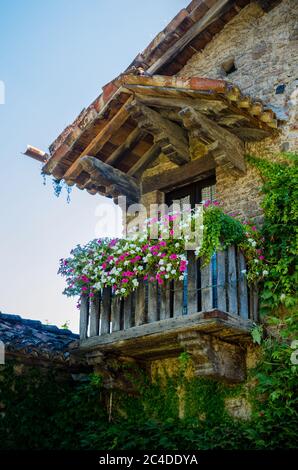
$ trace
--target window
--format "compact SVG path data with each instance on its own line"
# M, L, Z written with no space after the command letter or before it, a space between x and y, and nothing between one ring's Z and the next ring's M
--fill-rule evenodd
M203 202L201 201L209 200L213 201L215 198L216 190L215 177L212 177L205 180L202 180L180 188L178 188L170 192L166 193L165 203L170 206L174 202L180 201L180 203L185 204L187 203L191 205L192 209L196 204Z

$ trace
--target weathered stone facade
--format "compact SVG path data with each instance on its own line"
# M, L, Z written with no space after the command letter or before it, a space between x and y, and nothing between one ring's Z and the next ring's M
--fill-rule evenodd
M223 78L230 81L240 87L241 91L255 100L260 99L277 113L277 117L285 121L281 129L280 137L274 140L268 139L256 144L246 144L247 153L271 158L271 152L294 150L298 148L298 126L297 121L298 111L297 107L298 95L297 87L298 65L298 19L297 2L293 0L285 0L266 14L257 3L253 2L245 8L232 20L225 27L206 47L202 52L195 54L178 75L185 77L199 76L211 78ZM243 216L254 218L258 223L261 219L259 188L261 181L256 170L249 168L246 174L242 176L233 176L228 168L218 166L216 172L217 191L218 197L229 212L240 212ZM232 62L235 66L236 70L227 75L224 69L225 65Z
M298 146L298 126L297 122L298 110L298 80L298 43L297 26L298 17L296 0L284 0L266 14L257 2L253 2L239 12L209 44L200 52L194 55L179 73L179 76L188 78L196 76L227 80L238 86L245 95L249 95L254 100L261 100L276 113L282 124L279 137L272 139L266 139L257 143L246 143L246 153L272 159L272 153L282 151L295 150ZM244 175L234 175L229 168L218 164L216 171L217 196L229 213L240 213L243 217L252 218L257 222L261 222L262 214L260 206L261 198L259 191L261 180L256 170L250 167ZM176 166L161 156L156 165L145 172L144 177L166 171ZM234 64L236 70L228 74L224 70Z

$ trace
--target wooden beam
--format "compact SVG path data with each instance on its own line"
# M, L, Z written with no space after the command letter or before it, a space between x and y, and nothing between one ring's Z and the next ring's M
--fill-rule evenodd
M90 174L92 182L97 186L113 186L114 190L127 197L129 203L134 203L139 201L140 195L140 190L138 184L134 178L111 166L92 156L85 156L80 159L80 165L82 166L83 170Z
M63 177L66 182L70 181L74 181L81 172L82 168L80 164L80 157L87 155L96 155L110 139L115 132L125 123L129 116L129 115L125 107L122 106L119 110L101 131L96 135L71 166L67 170ZM128 103L132 100L131 96L126 103Z
M120 160L122 160L126 154L132 150L140 140L144 137L145 133L145 132L138 127L136 127L128 136L125 142L121 145L106 159L105 163L106 163L113 166L114 165Z
M179 165L183 164L189 161L190 157L189 153L188 140L184 131L180 126L164 118L157 112L135 100L124 107L130 112L133 119L137 122L138 126L144 128L148 133L153 134L154 142L160 146L162 151L170 160Z
M182 50L190 42L201 32L209 25L218 18L220 14L223 7L227 4L229 0L218 0L209 10L202 18L202 19L198 21L177 41L157 60L147 69L147 72L151 74L155 74L158 70L168 62Z
M136 177L140 177L140 176L149 165L158 157L161 152L160 146L158 144L154 144L136 163L137 164L133 165L127 173L128 175Z
M213 175L215 171L216 164L213 158L209 155L194 160L184 165L183 168L175 168L166 172L160 173L143 179L142 184L142 194L157 190L161 190L170 189L174 187L181 186L189 182L198 180Z
M147 95L142 95L141 93L137 93L136 96L140 103L150 106L154 107L163 108L178 108L182 109L188 106L192 106L195 109L204 113L208 113L212 112L219 113L223 110L228 108L228 104L220 98L216 99L197 98L193 98L181 96L173 97L167 97Z
M234 167L243 172L247 169L246 168L244 157L244 144L240 139L227 130L223 128L216 123L212 121L202 114L196 111L192 108L188 107L180 111L183 121L185 127L197 135L198 139L202 135L210 140L210 142L219 142L216 151L218 156L219 156L226 161L230 162Z

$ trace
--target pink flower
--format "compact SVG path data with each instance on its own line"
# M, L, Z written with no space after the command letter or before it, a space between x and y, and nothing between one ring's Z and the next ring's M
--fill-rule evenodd
M150 247L150 251L153 252L158 252L158 246L156 245L154 245Z
M219 206L220 204L220 202L216 200L214 201L213 202L214 207L215 206Z
M180 267L179 268L180 272L185 272L187 267L187 262L182 260L180 263Z
M211 203L211 201L210 200L206 200L204 203L204 207L208 207Z
M158 284L163 284L164 281L162 280L164 279L158 278Z
M149 245L148 244L144 244L146 245L143 245L141 249L142 251L146 251L146 249L147 249Z
M123 278L122 281L122 283L128 283L129 281L129 279L125 278Z
M162 239L159 243L160 246L165 247L167 243L163 240Z
M107 263L104 262L102 265L102 268L105 269L107 268Z
M174 231L172 228L169 232L169 233L172 237L174 235Z
M168 257L172 260L177 259L177 255L176 254L172 254Z
M266 258L262 255L260 255L259 258L260 260L264 260Z
M149 279L148 278L148 275L146 275L142 278L145 280Z
M125 258L125 256L124 255L120 255L118 259L119 261L123 261Z
M109 257L108 255L107 261L109 262L113 260L114 258L111 254Z
M177 219L178 215L173 215L169 216L169 221L173 221Z
M257 231L257 227L256 226L252 226L251 228L253 231Z

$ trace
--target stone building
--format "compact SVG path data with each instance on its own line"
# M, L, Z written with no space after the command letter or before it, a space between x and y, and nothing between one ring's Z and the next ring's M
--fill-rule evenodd
M27 154L43 163L43 172L52 175L93 195L100 194L118 201L119 196L126 196L128 203L142 202L146 205L184 199L192 204L215 197L222 201L227 213L240 212L241 216L253 218L259 224L262 220L259 189L261 181L256 170L247 165L244 155L251 154L272 159L275 152L294 150L298 144L297 111L297 65L298 61L297 4L296 0L193 0L157 35L143 52L139 54L122 74L103 87L103 91L50 146L49 155L29 147ZM165 358L174 357L185 349L192 355L198 374L235 382L245 380L245 362L250 361L245 352L249 347L249 333L252 323L258 319L256 292L248 288L241 274L242 258L232 249L224 255L224 262L217 258L217 267L222 263L225 289L220 291L218 285L210 286L212 266L199 274L194 259L189 259L188 290L200 291L200 299L189 296L185 316L182 285L177 284L171 292L154 286L141 286L134 296L119 305L107 292L91 304L81 303L81 349L90 363L100 368L104 355L114 354L149 363ZM231 278L235 281L233 289L228 286Z

